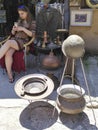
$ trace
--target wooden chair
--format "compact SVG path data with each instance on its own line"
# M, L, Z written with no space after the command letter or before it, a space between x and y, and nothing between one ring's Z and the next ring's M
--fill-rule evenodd
M28 53L30 48L29 48L32 43L33 45L33 43L35 39L35 37L32 37L29 42L25 43L24 45L24 49L20 51L16 51L13 56L13 60L12 69L14 71L20 72L21 71L25 71L27 66L27 53ZM5 60L4 56L0 61L0 64L3 69L7 68L5 66L5 62L4 58ZM0 47L8 40L9 40L11 36L8 36L6 39L0 42ZM18 60L22 61L20 62L22 63L18 63Z

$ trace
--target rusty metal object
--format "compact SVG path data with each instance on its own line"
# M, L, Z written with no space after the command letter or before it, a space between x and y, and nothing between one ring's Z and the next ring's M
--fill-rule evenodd
M60 65L60 61L57 56L56 57L52 51L51 51L49 55L45 56L43 60L42 61L42 66L47 69L55 69L59 67Z

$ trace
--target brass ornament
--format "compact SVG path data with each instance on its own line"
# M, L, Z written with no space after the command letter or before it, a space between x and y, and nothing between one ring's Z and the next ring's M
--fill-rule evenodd
M93 2L93 0L92 1L90 0L86 0L87 5L91 8L98 8L98 3L97 5L98 1L97 3L95 2Z

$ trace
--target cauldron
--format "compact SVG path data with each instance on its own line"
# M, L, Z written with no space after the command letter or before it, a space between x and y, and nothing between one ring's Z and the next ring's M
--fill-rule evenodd
M59 108L60 108L62 112L70 114L76 114L82 112L85 107L85 103L86 105L85 101L84 97L83 97L85 93L84 89L78 86L79 85L68 84L67 85L63 85L57 89L58 96L57 100L57 104Z

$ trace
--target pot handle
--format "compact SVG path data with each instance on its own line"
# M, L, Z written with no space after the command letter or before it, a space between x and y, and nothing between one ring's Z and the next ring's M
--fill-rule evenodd
M58 95L60 95L60 86L57 90Z
M25 92L23 88L22 87L21 96L25 96Z

